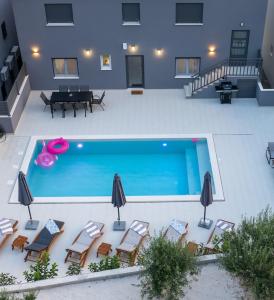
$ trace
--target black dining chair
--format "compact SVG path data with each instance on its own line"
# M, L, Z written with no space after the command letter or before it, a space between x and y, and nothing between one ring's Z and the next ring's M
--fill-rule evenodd
M103 111L104 109L104 107L102 107L106 105L104 104L103 100L105 96L105 91L104 91L101 96L95 95L92 94L92 105L98 105L100 106Z
M68 92L68 86L64 85L59 85L59 92Z
M72 92L79 92L79 86L77 85L72 85L70 86L69 87L69 91Z
M79 88L80 92L89 92L90 90L89 85L80 85Z
M46 107L50 105L50 101L47 97L44 92L41 92L40 94L40 98L41 98L45 105L43 111L45 111Z

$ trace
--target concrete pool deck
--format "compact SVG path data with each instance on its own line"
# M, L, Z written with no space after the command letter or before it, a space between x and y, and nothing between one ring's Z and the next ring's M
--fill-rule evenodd
M212 133L215 145L225 198L224 202L213 203L207 210L207 216L216 221L219 217L237 223L241 220L242 215L253 216L268 205L274 206L274 170L268 166L265 157L265 151L268 141L273 141L274 137L274 109L270 107L259 107L254 99L237 99L232 101L232 105L220 105L218 99L198 99L192 100L186 99L180 90L145 90L144 96L131 96L128 91L118 91L107 91L105 111L95 110L93 114L88 114L86 119L79 111L77 118L73 118L73 113L68 112L64 120L59 113L52 120L49 111L43 112L43 107L39 97L39 92L32 92L15 135L8 137L6 142L0 144L0 188L1 192L0 207L0 216L15 218L19 220L19 230L17 234L27 235L31 241L38 232L27 232L23 229L28 216L27 209L17 204L7 204L30 137L36 135L76 135L157 134ZM60 274L64 274L67 267L63 262L66 253L65 249L73 240L87 220L92 219L106 223L105 233L92 250L87 262L95 260L96 249L99 243L103 241L112 243L114 249L118 245L122 237L122 233L112 231L112 224L116 217L117 211L108 203L100 204L33 204L31 208L34 219L40 220L40 230L48 218L54 218L65 222L65 231L56 242L52 248L51 254L52 260L58 262ZM188 239L205 242L211 232L197 227L198 222L203 213L203 209L200 203L128 203L121 210L121 217L129 225L133 219L139 219L150 222L150 231L152 235L170 223L171 219L176 218L187 221L190 225ZM17 251L11 251L12 237L0 251L0 272L9 272L22 279L22 273L31 263L24 263L24 254Z

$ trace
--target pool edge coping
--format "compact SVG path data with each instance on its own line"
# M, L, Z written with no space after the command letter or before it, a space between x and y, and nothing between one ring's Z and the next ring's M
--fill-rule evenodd
M145 135L68 135L64 135L63 138L71 140L117 140L134 140L157 139L186 139L199 138L206 139L208 144L209 156L215 187L215 192L213 196L214 201L225 201L220 171L218 163L217 154L213 137L213 134L209 133L205 134L201 133L198 134L187 134ZM33 204L72 204L95 203L109 203L112 197L108 196L97 196L85 197L77 196L69 197L35 197ZM200 201L200 195L167 195L161 196L127 196L127 202L132 203L144 203L151 202L149 203L168 202L187 202ZM50 139L56 138L56 135L45 135L41 136L32 136L27 147L23 161L19 170L26 174L28 170L30 160L31 160L37 140ZM18 189L18 181L17 178L9 199L9 204L19 204L17 199Z

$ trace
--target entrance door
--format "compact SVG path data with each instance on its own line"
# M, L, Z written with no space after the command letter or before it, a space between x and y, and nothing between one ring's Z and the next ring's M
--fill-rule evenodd
M249 40L250 31L248 30L233 30L232 33L231 41L230 58L233 59L246 59L248 54L248 50Z
M144 59L143 55L127 55L126 58L126 65L127 83L127 87L129 88L140 87L144 87Z

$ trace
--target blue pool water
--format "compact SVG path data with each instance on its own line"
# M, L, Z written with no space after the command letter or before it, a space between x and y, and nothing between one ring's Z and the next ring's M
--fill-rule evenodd
M170 195L190 195L201 194L201 181L206 171L211 171L208 148L206 138L195 142L185 139L183 140L152 140L102 141L76 140L70 141L70 148L65 154L59 155L58 159L53 167L44 169L34 164L34 160L42 149L42 141L37 142L28 170L27 179L33 196L40 197L99 196L111 196L113 177L116 172L121 176L125 194L129 196Z

